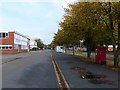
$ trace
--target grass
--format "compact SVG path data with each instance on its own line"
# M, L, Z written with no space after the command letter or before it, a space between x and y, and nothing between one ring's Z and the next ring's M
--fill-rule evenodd
M75 54L79 54L85 56L87 56L87 53L75 52ZM107 60L112 60L115 59L111 56L106 56ZM95 57L95 54L92 53L91 56L94 57ZM72 51L68 51L66 52L72 53Z
M65 54L76 57L77 58L85 62L90 63L94 63L95 65L95 60L93 59L89 59L83 56L74 55L73 56L71 52L66 52ZM118 71L116 72L120 71L120 68L115 68L112 64L107 62L107 64L105 65L101 65L102 67L107 68L114 71Z
M89 59L82 56L74 55L71 54L67 52L68 53L64 53L69 55L72 56L73 56L82 60L83 61L92 62L90 63L95 63L95 60L93 59Z
M112 51L107 51L108 54L114 54L114 52Z

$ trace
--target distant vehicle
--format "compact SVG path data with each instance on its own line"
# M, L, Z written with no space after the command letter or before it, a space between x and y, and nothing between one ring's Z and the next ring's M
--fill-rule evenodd
M55 50L57 51L55 52L65 52L65 47L61 46L56 46Z

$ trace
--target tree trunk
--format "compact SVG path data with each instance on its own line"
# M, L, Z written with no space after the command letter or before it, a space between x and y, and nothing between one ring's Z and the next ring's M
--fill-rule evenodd
M106 44L106 49L108 52L108 44Z
M116 47L116 45L113 45L114 58L114 67L118 67L118 57Z
M118 42L117 44L118 46L116 50L115 44L113 47L114 49L114 67L118 67L119 65L119 61L120 49L120 23L118 23Z
M120 49L120 23L118 23L118 45L117 43L118 46L116 52L116 60L117 62L115 66L118 67L119 65L119 61Z
M87 57L90 58L91 56L91 47L89 46L87 46Z
M73 47L73 56L74 54L74 45Z
M118 53L116 49L116 42L114 34L114 26L113 21L112 17L113 19L111 12L112 11L111 2L109 2L110 7L109 10L109 14L110 26L110 30L112 37L113 50L114 54L114 67L118 67L118 57L117 53Z

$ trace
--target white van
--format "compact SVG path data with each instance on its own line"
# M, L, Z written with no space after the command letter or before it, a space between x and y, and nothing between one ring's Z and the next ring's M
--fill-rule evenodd
M61 46L56 46L55 50L56 48L56 52L65 52L65 47Z

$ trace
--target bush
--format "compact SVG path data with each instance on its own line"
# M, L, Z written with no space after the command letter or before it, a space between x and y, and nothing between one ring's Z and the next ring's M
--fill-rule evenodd
M35 47L34 47L30 50L32 51L36 51L40 49L36 47Z

